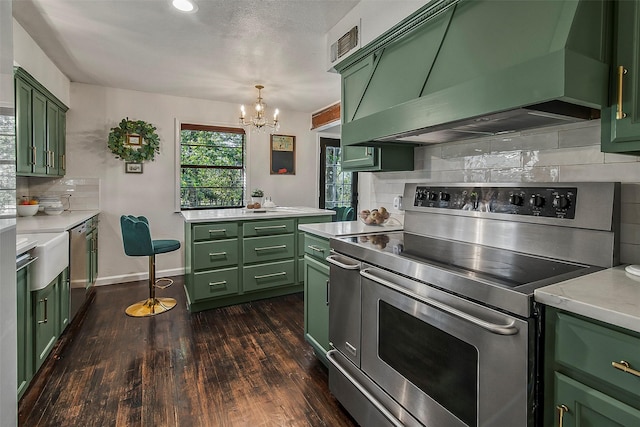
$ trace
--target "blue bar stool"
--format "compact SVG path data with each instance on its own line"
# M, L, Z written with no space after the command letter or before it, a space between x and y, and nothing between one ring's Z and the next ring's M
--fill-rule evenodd
M173 283L173 279L163 278L156 280L155 275L155 254L171 252L180 248L180 242L177 240L152 240L149 225L148 219L143 216L122 215L120 220L125 254L129 256L149 256L149 298L131 305L125 310L126 314L133 317L146 317L156 315L172 309L176 305L177 301L172 298L156 298L155 293L155 287L163 289L169 286ZM163 286L156 284L161 281L169 282Z

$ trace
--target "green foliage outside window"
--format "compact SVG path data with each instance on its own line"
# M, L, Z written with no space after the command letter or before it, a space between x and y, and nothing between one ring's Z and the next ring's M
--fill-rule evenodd
M190 125L183 125L181 132L181 174L180 179L181 185L181 205L182 209L237 207L243 206L245 182L245 136L242 130Z

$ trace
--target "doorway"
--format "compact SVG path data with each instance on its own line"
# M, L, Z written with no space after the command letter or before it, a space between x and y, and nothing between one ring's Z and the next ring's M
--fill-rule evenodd
M334 216L335 221L355 220L355 213L357 209L357 173L347 172L342 171L340 160L341 154L340 139L320 137L320 172L319 207L323 209L332 209L338 213Z

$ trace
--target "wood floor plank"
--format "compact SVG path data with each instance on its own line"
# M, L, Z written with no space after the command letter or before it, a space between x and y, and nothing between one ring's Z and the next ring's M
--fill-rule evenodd
M303 295L297 294L191 314L186 309L182 277L175 277L173 286L158 293L178 299L178 305L172 311L150 318L130 318L123 311L129 304L145 298L147 290L145 282L105 286L96 289L94 302L83 316L81 327L71 325L40 371L48 373L46 379L39 378L24 396L19 405L19 426L200 426L205 427L266 426L356 426L355 422L328 391L326 368L316 359L312 349L303 339Z

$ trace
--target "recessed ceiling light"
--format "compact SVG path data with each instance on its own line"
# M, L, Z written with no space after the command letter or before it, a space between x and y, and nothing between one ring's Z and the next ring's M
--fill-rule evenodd
M172 5L177 9L183 12L194 12L197 10L197 6L195 2L191 0L172 0Z

